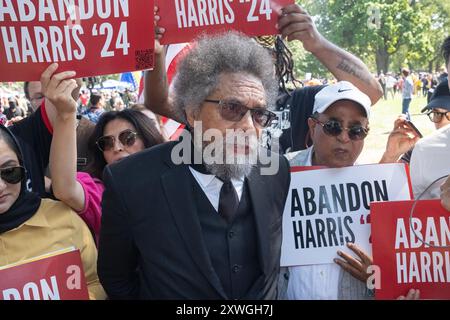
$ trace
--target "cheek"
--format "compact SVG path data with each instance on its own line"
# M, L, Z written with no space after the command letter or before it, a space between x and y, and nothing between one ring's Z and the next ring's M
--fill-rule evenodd
M195 120L201 122L203 132L209 129L215 129L219 130L223 132L228 128L232 129L235 124L234 122L230 122L223 119L220 115L218 111L218 107L212 106L206 106L202 108L200 113Z
M364 145L364 141L356 141L352 143L353 147L354 155L356 157L360 157L359 156L363 149Z
M12 188L12 192L14 195L16 199L19 196L21 188L21 183L19 183L17 184L12 186L13 190Z
M138 139L134 144L134 145L127 149L130 155L141 151L145 149L145 147L143 141L140 139Z
M113 162L114 158L113 152L111 151L104 151L103 154L105 161L107 164L111 164Z
M7 185L6 189L7 193L11 195L11 197L9 197L8 201L2 204L0 204L0 214L8 211L16 201L18 198L20 193L21 187L21 183L14 185Z
M313 143L314 147L316 148L318 147L324 149L323 151L327 151L332 144L335 139L334 137L331 137L325 134L321 128L316 127L311 136Z

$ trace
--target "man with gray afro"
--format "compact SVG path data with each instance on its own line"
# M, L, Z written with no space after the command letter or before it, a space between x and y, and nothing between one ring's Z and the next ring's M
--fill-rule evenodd
M270 54L253 40L238 33L227 33L217 36L206 36L197 41L178 66L178 72L173 84L174 94L173 108L185 115L188 125L181 141L167 143L137 154L106 168L104 173L105 191L103 199L103 214L99 248L98 272L103 286L111 299L273 299L277 298L277 282L280 266L282 214L290 183L289 165L286 159L259 147L259 140L263 129L269 126L276 117L269 109L274 106L277 90L273 61Z

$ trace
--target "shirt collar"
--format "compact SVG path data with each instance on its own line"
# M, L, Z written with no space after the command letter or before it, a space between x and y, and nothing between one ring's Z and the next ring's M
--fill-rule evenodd
M307 149L308 154L307 155L307 159L305 165L306 166L312 166L312 157L314 153L314 148L312 145L311 147Z
M208 186L216 179L220 181L215 175L201 173L194 169L191 166L189 167L196 177L202 186L202 187L206 188ZM245 178L244 176L238 179L232 179L230 180L234 183L232 184L241 184L244 182Z
M47 219L45 214L42 213L40 209L38 209L38 211L29 219L25 222L22 224L24 225L36 227L50 227L50 226Z
M191 171L193 172L197 179L200 183L203 188L205 188L210 184L212 183L215 177L214 175L200 173L200 172L190 167Z

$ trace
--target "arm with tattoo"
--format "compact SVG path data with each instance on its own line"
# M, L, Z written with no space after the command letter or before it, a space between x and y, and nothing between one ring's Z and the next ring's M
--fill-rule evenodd
M366 65L359 59L353 55L335 45L323 37L318 31L312 19L305 10L295 3L284 8L282 17L278 20L278 28L283 37L290 41L296 40L301 41L305 49L310 52L340 81L348 81L354 84L356 87L369 96L374 105L381 97L383 93L380 85L376 79L371 75Z

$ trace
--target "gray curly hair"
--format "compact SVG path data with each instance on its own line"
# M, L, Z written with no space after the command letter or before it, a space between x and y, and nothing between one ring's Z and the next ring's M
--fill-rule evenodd
M274 63L270 54L252 39L240 33L234 32L227 32L222 34L213 36L201 36L195 43L193 47L179 64L177 68L177 73L173 85L174 108L183 114L188 106L199 109L205 99L217 88L220 74L225 73L248 73L260 79L265 90L267 105L269 109L274 109L276 100L278 87L274 72Z

